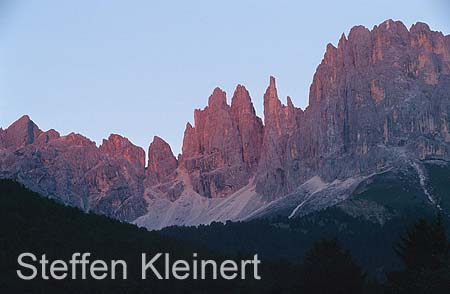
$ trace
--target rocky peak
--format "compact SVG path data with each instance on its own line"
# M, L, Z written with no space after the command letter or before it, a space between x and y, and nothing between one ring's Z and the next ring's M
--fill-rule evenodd
M287 105L285 108L286 117L287 123L287 131L290 133L294 132L297 128L301 127L301 122L303 118L304 112L299 106L299 108L295 107L290 97L291 96L287 96Z
M198 109L194 111L194 127L187 123L184 136L182 152L180 159L180 166L188 171L194 190L205 197L223 197L240 188L248 182L247 164L244 160L248 160L248 166L253 165L255 155L250 156L250 153L259 153L243 146L243 135L247 141L250 133L245 123L249 123L252 129L258 125L247 93L243 87L237 90L233 108L226 103L226 93L217 87L208 99L208 106L202 110Z
M245 86L238 84L234 92L231 103L231 106L233 113L240 114L240 115L246 113L253 115L257 115L254 109L253 104L251 100L250 95Z
M181 156L177 162L168 143L156 136L149 147L148 167L144 176L144 151L119 135L111 135L98 149L93 141L74 133L61 137L54 129L43 133L26 115L5 130L0 130L0 174L21 179L30 187L45 194L60 197L67 203L89 210L132 221L149 209L162 210L160 205L152 206L152 195L176 201L188 188L207 198L226 197L241 189L253 179L259 198L247 198L246 193L238 192L229 204L234 201L232 208L244 196L244 210L298 190L307 179L318 178L331 186L344 180L376 173L395 165L398 156L413 161L430 158L448 161L450 157L450 37L430 30L424 23L416 23L409 30L400 22L388 20L370 30L362 26L353 27L347 36L343 33L336 47L328 43L324 57L315 74L310 88L309 105L304 111L295 107L291 97L284 106L278 97L275 78L271 76L264 97L265 126L256 114L248 91L241 85L237 86L229 105L224 91L217 87L209 97L207 107L195 110L193 125L186 123ZM167 213L176 216L180 207L174 206ZM208 204L201 213L210 214L212 206ZM168 215L157 211L158 218L165 219ZM195 215L200 211L195 203ZM183 216L186 203L183 198ZM333 196L333 201L340 197Z
M32 121L28 115L24 115L16 121L9 126L3 133L3 139L4 141L2 145L6 148L10 148L14 149L22 147L26 145L32 144L35 140L42 132L36 124Z
M305 112L295 108L289 98L286 107L281 104L276 94L275 80L271 78L269 86L264 97L265 130L262 153L257 176L257 191L268 196L286 193L295 187L295 182L312 170L331 181L339 175L347 176L361 168L362 163L367 170L369 163L373 168L377 163L377 156L373 150L382 144L398 146L406 137L432 133L437 135L437 130L441 130L441 140L448 140L448 115L429 117L440 107L439 113L445 113L447 95L445 83L449 81L450 49L446 37L440 33L430 31L427 25L418 23L409 30L401 22L388 20L370 30L362 26L357 26L351 29L347 37L343 33L336 47L328 43L322 63L318 66L311 85L309 106ZM421 143L415 147L421 155L428 154L445 153L445 147L424 147L429 143ZM356 160L340 162L341 170L328 166L330 161L337 167L336 161L343 156L351 153ZM370 160L365 157L371 154Z
M295 107L292 100L290 96L287 96L286 101L287 99L287 105L284 107L286 115L288 120L293 116L298 115L303 113L303 110L299 107L300 108Z
M170 145L161 138L155 135L150 145L148 151L148 159L147 176L146 181L147 185L153 185L164 182L171 175L172 175L178 166L177 160L173 154Z
M286 121L285 113L283 109L284 107L278 97L275 78L271 75L269 85L264 95L264 120L266 132L275 132L279 135L281 135L284 127L285 127L285 119Z
M378 25L375 25L372 31L380 30L384 32L390 32L394 34L402 35L403 34L408 33L408 30L404 23L400 21L395 21L391 19L388 19ZM362 27L360 26L355 26L358 27Z
M107 140L103 139L102 145L99 147L100 151L112 158L117 159L124 159L137 168L144 169L145 165L145 152L142 148L135 145L131 143L128 139L117 134L110 134Z
M180 160L183 156L186 157L191 157L196 155L199 151L199 146L198 139L196 133L196 131L189 121L186 125L184 133L182 148L182 153L180 156Z
M341 49L342 50L345 46L347 42L347 38L345 34L346 33L342 33L340 38L338 42L338 46L337 49Z
M226 102L226 93L218 88L215 89L208 100L208 106L202 110L195 110L194 117L195 124L194 128L195 132L193 132L197 137L195 141L198 143L198 153L203 153L207 154L216 153L220 153L224 160L228 160L228 157L235 157L231 149L236 140L238 140L238 131L235 123L233 120L230 108Z
M415 23L410 30L410 45L414 50L414 61L409 63L409 73L420 79L424 80L427 85L438 85L440 78L450 73L450 49L449 36L445 36L440 32L431 31L427 24L421 23Z
M288 109L295 109L294 105L290 96L287 96L287 105Z
M80 134L78 133L72 132L67 135L60 137L60 141L67 145L76 146L88 146L93 148L97 148L95 142Z
M266 90L264 97L264 102L279 101L278 98L276 85L276 81L275 77L271 76L269 78L269 85L267 89Z
M263 134L263 127L262 120L256 116L256 113L248 91L244 86L238 85L235 90L232 98L231 109L233 117L238 129L242 144L243 159L246 165L249 170L254 170L257 166L259 160L261 149Z
M268 134L276 134L277 136L281 136L292 131L292 127L293 128L297 127L297 122L304 111L299 108L296 108L293 103L291 97L287 96L287 105L282 104L278 97L275 78L271 75L269 85L265 93L264 98L264 106L265 128L265 132Z
M332 97L342 97L342 93L338 92L344 89L338 83L344 83L344 79L352 80L352 83L367 77L372 72L382 72L386 74L378 77L386 79L389 84L395 76L404 75L414 76L430 85L436 85L440 74L450 72L449 63L450 59L448 43L442 33L430 31L428 25L421 23L414 24L409 31L401 21L388 20L370 30L362 26L356 26L351 29L347 39L344 33L339 41L337 48L329 44L321 64L317 68L310 90L310 107L318 103L323 103ZM376 101L382 99L381 80L370 81Z
M213 108L223 108L228 106L227 104L226 97L226 93L218 87L216 87L213 92L210 96L208 100L208 107Z
M48 130L48 131L41 133L35 141L35 143L39 145L46 144L53 140L60 138L60 133L53 129Z
M230 109L226 101L226 93L219 88L215 88L213 92L208 99L208 106L202 110L198 109L194 110L194 127L196 138L192 140L197 144L188 144L188 146L199 148L196 150L186 150L190 154L194 154L198 152L202 153L206 151L208 153L217 149L221 143L218 142L223 140L220 136L225 133L223 129L230 129L232 124Z
M287 181L292 169L291 166L296 162L299 153L298 146L300 141L298 135L298 128L304 112L299 108L295 108L291 98L287 96L287 106L282 104L278 97L275 78L271 76L268 87L264 96L264 116L265 121L264 132L261 150L261 154L256 177L256 190L270 200L274 199L278 195L286 194L293 185Z
M309 131L302 137L308 138L307 145L302 148L325 158L329 155L338 156L352 151L364 156L379 144L401 144L396 140L402 136L407 137L415 130L426 133L441 127L436 127L448 119L433 117L432 122L422 123L430 120L429 113L437 111L431 105L423 106L433 99L435 107L444 101L446 96L443 84L448 78L450 71L450 50L442 33L430 31L427 25L420 23L414 24L409 31L402 22L388 20L370 30L362 26L352 27L347 40L343 34L336 50L333 45L328 45L323 61L318 67L311 85L309 106L306 114ZM416 123L422 126L415 129ZM311 156L306 152L305 157Z
M414 34L421 33L429 33L431 32L430 27L425 23L421 22L417 22L411 26L410 31L410 32Z

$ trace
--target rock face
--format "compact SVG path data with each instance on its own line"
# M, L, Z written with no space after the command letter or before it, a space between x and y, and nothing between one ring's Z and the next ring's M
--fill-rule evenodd
M15 122L3 132L2 137L2 147L9 149L13 149L32 144L35 140L42 132L30 119L28 115L24 115Z
M23 117L4 130L7 135L1 145L8 147L0 150L0 175L4 178L14 178L33 190L69 205L77 206L86 211L92 211L120 219L130 221L145 213L146 209L145 202L142 198L144 173L144 166L139 166L139 161L129 160L133 158L131 150L135 151L137 155L144 155L143 150L133 145L126 139L119 136L111 136L100 148L96 147L95 143L80 135L72 133L62 137L54 130L43 132L27 117Z
M290 98L288 96L288 106L282 104L278 97L276 85L274 77L270 77L270 82L264 96L264 109L265 125L262 146L262 154L259 166L256 183L257 191L266 196L269 200L273 200L276 196L286 194L294 188L296 183L292 183L287 180L298 170L298 155L299 153L298 146L300 142L299 138L296 134L303 116L303 111L299 108L295 108Z
M412 26L410 31L400 22L389 20L376 27L371 31L361 26L352 28L348 38L342 37L336 49L329 45L323 61L319 66L311 86L310 105L305 118L311 126L311 130L319 136L307 136L311 139L306 148L314 151L320 156L355 154L359 157L374 156L377 146L396 147L406 146L420 158L428 156L448 156L447 135L449 107L449 47L441 33L431 32L425 24L418 23Z
M128 221L136 220L150 228L154 220L164 225L205 223L212 220L245 219L259 215L267 208L278 211L288 208L301 212L297 206L305 205L310 210L335 205L350 195L349 191L371 175L402 166L414 172L422 160L450 161L450 37L430 30L426 24L417 23L408 30L401 22L388 20L370 30L361 26L353 27L347 37L343 34L337 46L328 45L324 57L315 74L310 88L309 105L305 110L295 107L289 96L285 106L278 97L275 78L271 77L264 98L264 124L256 114L248 92L242 84L237 86L229 105L224 91L216 87L208 100L208 106L194 111L194 126L187 122L181 153L177 161L167 142L156 136L148 149L148 166L145 167L145 151L120 135L112 135L97 148L95 143L77 134L62 136L54 130L43 132L25 115L5 130L0 129L0 176L17 179L34 190L72 205ZM312 195L323 195L317 199ZM423 185L423 175L419 175Z
M165 199L171 201L177 200L181 195L185 188L185 183L178 178L178 171L177 173L178 162L173 153L168 143L156 135L149 147L148 154L148 165L146 171L146 177L144 183L145 190L144 193L144 197L149 201L153 201L156 199Z
M132 144L128 139L116 134L111 134L107 140L104 139L102 145L98 148L101 152L113 159L123 159L127 161L130 165L134 166L138 169L143 170L145 166L145 152L143 149Z
M263 124L261 119L257 116L248 91L244 86L238 85L233 95L231 103L231 111L233 119L238 129L242 145L242 158L248 171L254 171L257 167L261 152L263 133Z
M262 153L269 158L260 167L261 177L257 183L257 190L271 198L277 197L293 190L300 183L316 175L330 181L339 178L345 178L361 173L370 173L386 167L397 157L399 149L414 158L423 159L432 157L449 158L449 126L450 102L449 47L448 38L439 33L430 31L427 25L420 23L413 25L409 31L402 23L389 20L369 30L361 26L354 27L347 38L343 34L337 47L329 44L322 62L318 67L311 86L309 107L303 112L294 110L296 119L290 123L295 126L290 132L282 106L276 98L276 89L272 80L265 97L265 139L263 148L270 151Z
M159 137L155 136L152 142L149 147L148 154L149 160L148 158L147 177L147 185L151 186L160 183L162 183L170 179L170 177L175 171L178 165L177 160L173 154L169 144Z
M180 166L188 172L192 184L195 191L204 196L210 198L224 197L236 191L246 185L251 175L249 171L255 169L259 157L262 128L261 120L257 118L247 90L242 86L237 86L231 107L227 104L225 92L216 87L208 100L208 106L202 110L196 110L194 114L195 128L188 124L185 131L182 153L180 157Z

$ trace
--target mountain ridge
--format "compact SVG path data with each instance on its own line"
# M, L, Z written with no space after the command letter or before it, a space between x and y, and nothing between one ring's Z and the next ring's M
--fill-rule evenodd
M294 106L289 96L285 106L278 97L275 78L271 76L264 97L264 121L256 115L249 92L243 85L237 85L229 105L224 91L215 87L205 108L194 110L194 124L187 123L184 134L182 153L176 158L168 144L156 135L148 149L148 162L145 166L145 151L120 135L112 134L99 146L81 135L72 133L64 137L54 130L44 132L26 115L4 130L0 130L0 177L17 179L28 187L44 195L61 199L66 203L152 228L160 228L168 225L208 223L212 221L243 220L256 214L288 195L309 195L312 182L331 188L330 195L316 209L334 205L350 196L357 183L393 167L419 166L421 161L431 159L450 160L450 37L433 31L424 23L415 23L409 30L399 21L388 20L370 30L362 26L353 27L347 37L343 34L337 46L328 44L322 61L316 71L310 88L309 105L303 110ZM340 196L332 198L333 190Z

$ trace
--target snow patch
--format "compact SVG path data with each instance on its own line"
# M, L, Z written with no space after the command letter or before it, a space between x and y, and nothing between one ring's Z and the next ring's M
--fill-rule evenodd
M413 167L414 167L417 172L419 179L420 186L421 186L424 193L427 196L428 200L440 210L442 210L441 206L439 205L428 190L426 186L426 177L424 172L420 166L417 162L412 162Z

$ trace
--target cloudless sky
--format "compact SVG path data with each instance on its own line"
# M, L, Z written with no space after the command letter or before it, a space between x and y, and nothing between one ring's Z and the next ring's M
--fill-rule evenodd
M205 1L83 0L71 1L49 0L0 0L0 126L4 128L24 114L28 114L44 131L52 127L64 134L74 131L82 134L99 143L111 133L119 133L146 150L154 135L159 135L170 143L175 154L180 151L186 121L193 121L193 109L206 107L208 97L216 85L226 90L229 102L237 83L244 84L250 92L258 114L262 117L262 96L268 84L269 75L275 75L280 98L285 102L287 94L292 97L294 104L303 108L307 105L309 88L315 69L322 59L327 42L336 44L343 31L347 34L352 26L361 24L371 28L387 19L402 20L408 27L418 21L427 22L433 30L450 34L450 5L448 0L315 1Z

